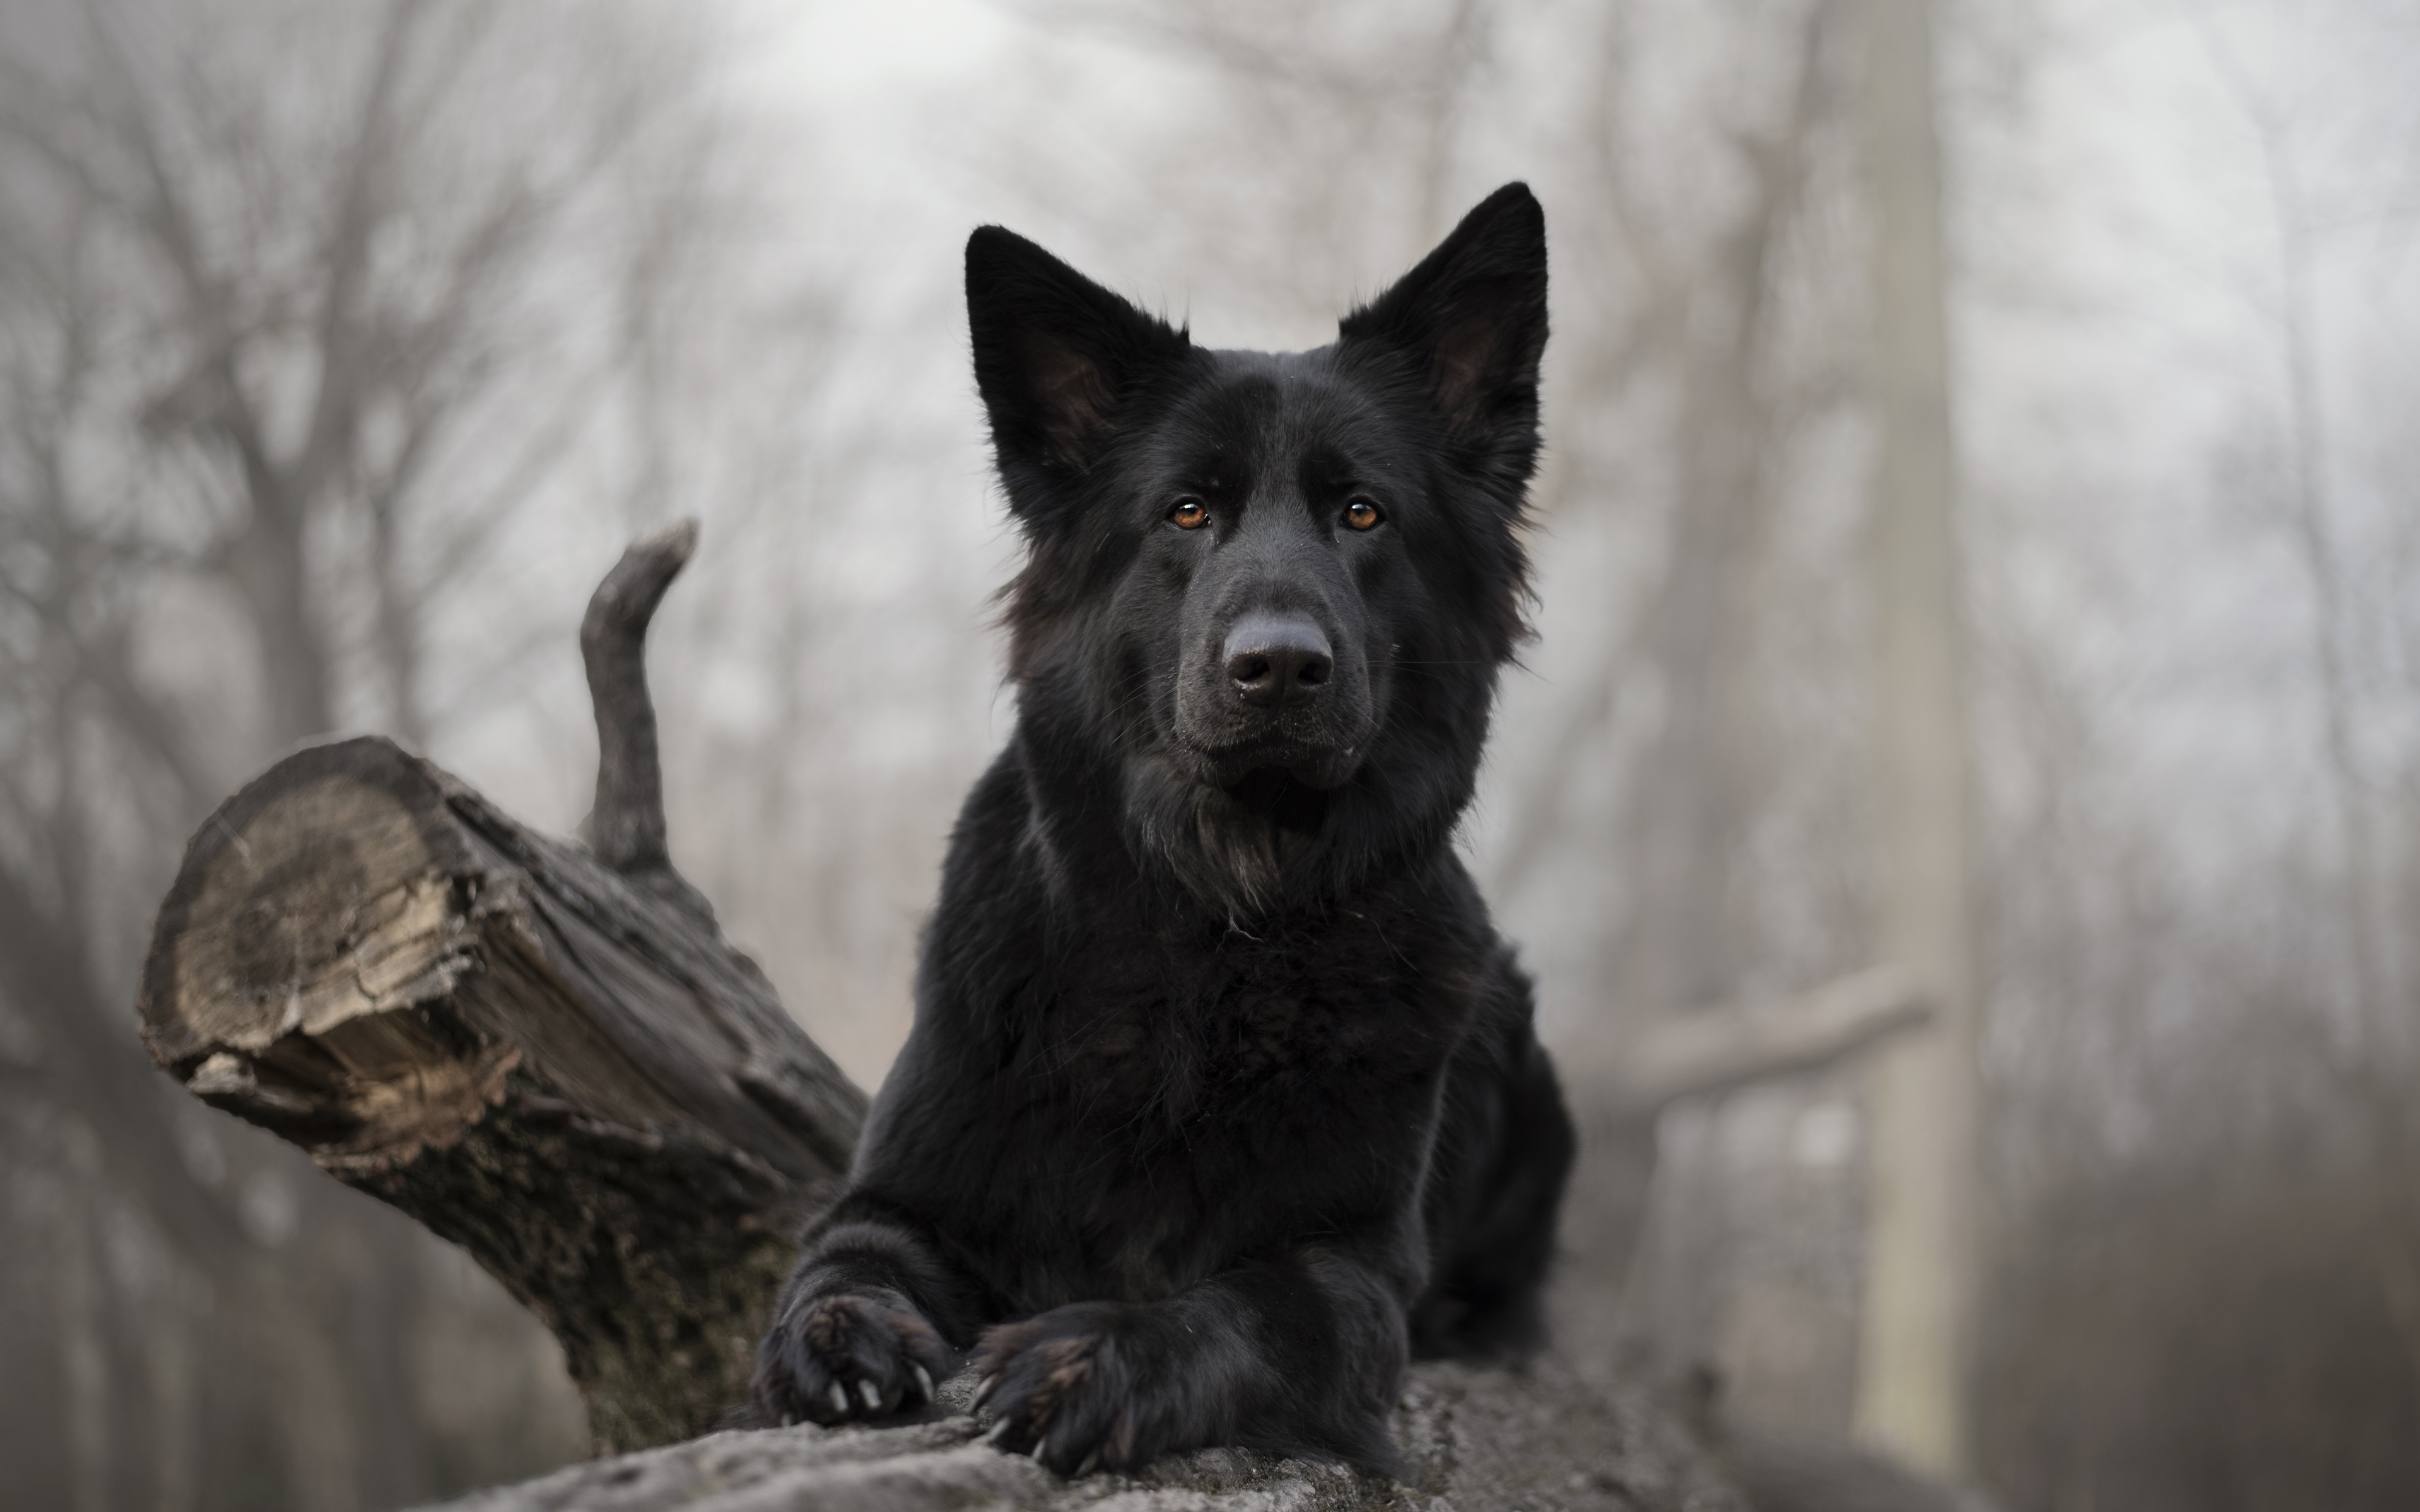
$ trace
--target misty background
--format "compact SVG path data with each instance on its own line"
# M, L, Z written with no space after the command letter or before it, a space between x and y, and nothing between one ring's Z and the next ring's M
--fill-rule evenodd
M704 534L652 637L673 854L818 1042L870 1088L907 1029L908 972L950 820L1014 718L988 601L1017 553L989 476L957 283L967 230L1002 222L1217 347L1314 347L1497 184L1526 177L1546 206L1553 267L1534 641L1511 673L1465 848L1559 1035L1804 989L1868 964L1873 861L1866 518L1874 424L1854 6L1819 0L901 1L891 5L21 0L0 12L0 1456L8 1507L385 1509L582 1456L582 1417L549 1336L454 1250L160 1078L133 1038L135 970L184 840L218 802L291 745L335 729L392 732L536 826L569 833L588 806L596 749L575 633L589 591L634 533L693 514ZM2420 6L1947 0L1933 17L1981 939L1982 1216L1973 1473L2010 1512L2420 1505ZM1616 1328L1573 1327L1590 1366L1672 1380L1709 1363L1734 1420L1822 1438L1851 1431L1864 1224L1861 1061L1669 1108L1638 1256L1570 1255L1568 1268L1631 1268Z

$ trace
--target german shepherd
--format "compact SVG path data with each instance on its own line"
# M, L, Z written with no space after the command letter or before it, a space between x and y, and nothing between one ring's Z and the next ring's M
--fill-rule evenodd
M1528 189L1513 183L1486 199L1410 274L1342 321L1334 344L1292 355L1208 349L1000 226L974 231L965 254L974 365L1008 501L1030 552L1006 598L1017 727L960 812L921 956L913 1029L874 1103L846 1191L812 1227L758 1357L756 1408L778 1420L870 1420L924 1403L970 1350L994 1442L1064 1473L1136 1466L1165 1452L1222 1443L1398 1471L1388 1426L1408 1356L1518 1357L1541 1342L1540 1297L1574 1141L1550 1063L1535 1037L1530 990L1450 843L1479 765L1499 671L1526 633L1525 494L1538 451L1538 374L1546 331L1544 220Z

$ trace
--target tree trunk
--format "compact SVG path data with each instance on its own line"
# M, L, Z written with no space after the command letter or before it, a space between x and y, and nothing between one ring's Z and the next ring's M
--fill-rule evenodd
M1878 1056L1870 1103L1869 1230L1855 1422L1859 1436L1927 1472L1957 1473L1968 1461L1968 1334L1976 1269L1978 1076L1975 958L1969 870L1969 771L1948 405L1940 186L1933 117L1930 8L1925 0L1869 0L1866 7L1866 139L1875 313L1874 386L1879 425L1872 523L1876 596L1876 776L1880 833L1876 956L1909 967L1932 994L1938 1010L1927 1032L1905 1037Z

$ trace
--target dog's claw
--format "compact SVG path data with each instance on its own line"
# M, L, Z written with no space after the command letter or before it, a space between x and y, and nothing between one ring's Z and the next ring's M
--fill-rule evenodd
M835 1412L845 1417L850 1411L849 1403L844 1388L837 1381L830 1385L828 1395Z
M985 1443L997 1445L1005 1439L1013 1426L1013 1420L1004 1417L985 1434Z
M935 1386L929 1373L921 1365L914 1365L912 1370L923 1400L928 1404L936 1399Z
M1002 1376L996 1374L984 1377L970 1403L970 1410L979 1410L1001 1381Z
M1075 1472L1076 1477L1079 1478L1092 1473L1098 1465L1100 1458L1100 1451L1096 1449L1088 1455Z
M880 1394L871 1381L861 1380L859 1383L859 1391L869 1412L879 1412L881 1399Z
M1047 1438L1038 1440L1031 1452L1030 1457L1038 1463L1043 1462L1047 1442Z

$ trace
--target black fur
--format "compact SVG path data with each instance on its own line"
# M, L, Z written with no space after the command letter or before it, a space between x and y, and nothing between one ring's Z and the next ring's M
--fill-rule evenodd
M1311 353L1207 351L1002 228L978 229L966 250L974 362L1010 502L1032 550L1007 609L1020 712L1014 739L967 799L918 972L916 1025L873 1107L847 1193L815 1226L759 1354L759 1410L830 1423L913 1406L973 1348L999 1442L1066 1471L1138 1464L1170 1449L1227 1443L1394 1469L1387 1425L1408 1352L1516 1358L1540 1342L1539 1296L1573 1141L1522 978L1450 842L1475 779L1498 671L1524 632L1525 563L1517 533L1537 445L1537 372L1545 332L1544 218L1527 188L1512 184L1480 205L1435 252Z

